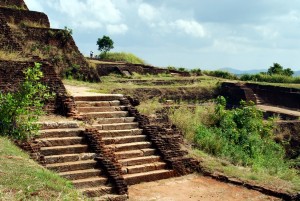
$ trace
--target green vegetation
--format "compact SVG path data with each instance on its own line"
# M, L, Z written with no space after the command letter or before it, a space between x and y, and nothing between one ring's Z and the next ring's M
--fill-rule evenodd
M114 48L114 43L110 37L109 36L105 36L105 34L102 38L98 38L97 42L98 48L98 50L102 52L104 55L112 49Z
M119 62L131 63L136 64L145 64L145 61L135 55L131 53L121 52L117 52L109 53L111 52L106 53L104 52L100 54L100 59L112 61Z
M233 110L225 110L226 100L222 97L218 97L216 105L210 104L203 106L198 106L193 109L183 107L170 111L169 116L172 122L184 132L185 138L197 148L192 153L204 159L202 165L212 171L217 171L225 173L226 175L248 180L254 180L260 183L266 183L272 186L272 181L289 186L286 190L300 190L300 179L296 170L290 168L291 164L285 157L285 152L283 147L275 142L273 138L273 123L271 120L267 121L263 121L262 113L256 109L253 105L248 105L243 102L241 107ZM206 161L207 158L215 158L212 160Z
M274 75L265 74L259 73L261 74L250 75L248 74L241 76L240 80L245 81L266 82L269 83L289 83L300 84L300 77L293 77L280 74L272 74Z
M270 75L280 75L289 76L289 77L293 75L295 73L289 68L284 69L280 64L276 63L274 63L273 66L272 66L269 68L267 73Z
M44 76L40 69L41 64L35 63L35 67L31 67L24 71L25 79L17 92L4 94L0 92L0 135L5 135L15 139L26 139L31 137L37 133L38 127L35 123L38 119L39 115L43 114L43 109L42 111L44 101L50 98L51 96L48 92L48 88L42 84L41 85L40 79Z
M235 75L231 73L225 71L217 70L213 71L209 71L205 70L204 72L203 70L203 74L214 77L217 77L225 79L238 80L238 77Z
M78 193L72 186L71 182L64 179L44 168L39 165L29 158L27 154L23 152L17 147L8 139L4 137L0 137L0 200L85 200L84 196Z

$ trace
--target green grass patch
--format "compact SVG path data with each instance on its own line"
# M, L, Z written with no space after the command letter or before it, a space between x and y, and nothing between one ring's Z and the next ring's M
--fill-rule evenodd
M259 74L251 75L248 74L241 76L240 80L245 81L265 82L270 83L285 83L296 84L300 84L300 77L295 77L278 74L268 75L270 74Z
M100 55L100 59L109 60L109 61L122 62L136 64L146 64L144 60L135 55L131 53L123 52L108 52L106 53L101 53Z
M0 196L1 200L87 200L86 198L74 189L70 181L64 179L55 174L39 165L29 158L28 154L25 153L17 147L8 139L4 137L0 137Z

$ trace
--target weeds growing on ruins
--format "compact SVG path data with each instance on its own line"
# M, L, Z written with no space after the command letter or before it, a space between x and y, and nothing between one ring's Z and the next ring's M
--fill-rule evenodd
M37 120L39 115L43 114L43 109L42 111L44 101L51 97L47 87L40 82L40 79L44 76L40 69L41 65L39 63L35 63L35 66L29 68L24 72L25 78L24 82L20 86L19 90L13 93L8 93L4 94L0 92L0 134L8 136L15 139L25 139L30 137L36 134L38 127L35 123Z

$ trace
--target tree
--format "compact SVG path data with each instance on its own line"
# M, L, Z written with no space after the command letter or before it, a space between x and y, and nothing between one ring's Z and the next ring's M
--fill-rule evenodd
M113 44L115 43L110 38L110 37L104 35L102 38L98 38L97 44L98 46L98 50L104 53L104 54L114 48Z
M271 66L268 70L268 74L271 75L277 74L278 75L292 76L294 73L290 68L284 69L280 64L276 63L274 63L273 66Z

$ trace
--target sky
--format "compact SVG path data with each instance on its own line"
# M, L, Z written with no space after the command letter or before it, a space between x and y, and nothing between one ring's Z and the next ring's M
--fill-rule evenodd
M91 50L98 55L96 41L104 35L108 36L115 42L113 52L131 52L145 60L149 64L162 67L169 66L191 68L211 69L211 70L229 67L241 70L260 69L266 69L276 62L287 68L300 71L300 0L251 0L247 1L235 0L123 0L25 0L29 9L46 13L49 18L52 28L62 28L66 26L72 29L74 39L81 52L88 56Z

